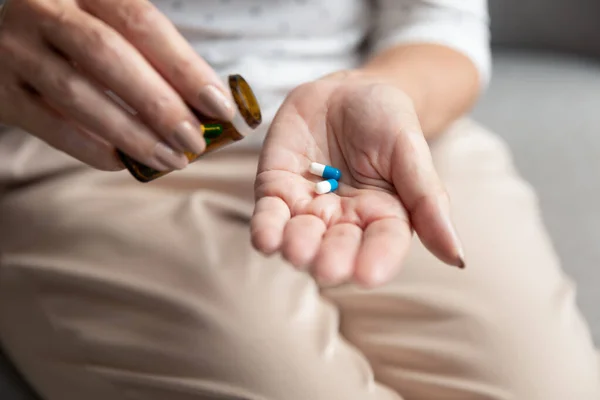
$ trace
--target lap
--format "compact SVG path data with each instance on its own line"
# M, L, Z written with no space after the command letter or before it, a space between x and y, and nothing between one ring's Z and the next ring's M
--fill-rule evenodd
M0 337L17 363L37 389L50 400L143 399L147 400L236 399L299 400L329 398L390 400L398 398L394 392L375 383L365 357L338 337L337 309L322 299L314 282L276 258L263 258L251 248L248 224L253 207L252 189L257 160L255 153L224 153L206 158L187 170L142 186L125 173L108 174L76 168L29 185L13 185L0 202L0 250L3 256L0 272ZM332 361L327 361L332 350L335 354Z
M497 137L471 122L465 121L458 124L432 147L434 161L452 199L453 215L465 249L467 265L465 271L456 271L440 263L415 239L408 258L399 276L387 286L366 292L350 288L333 291L330 295L341 310L343 334L368 357L379 381L398 389L407 398L539 399L596 398L600 393L599 373L589 332L576 306L574 285L562 271L543 224L536 195L515 171L508 149Z
M21 368L49 400L123 398L166 399L351 399L442 398L539 399L587 398L597 378L590 341L573 301L573 288L561 272L539 218L535 195L516 175L504 146L484 130L464 121L433 146L434 159L454 202L456 223L463 238L468 262L466 271L453 270L432 258L416 239L399 278L382 288L366 292L350 286L319 290L312 281L277 258L263 258L251 249L247 225L252 209L252 185L257 155L231 151L212 155L187 170L144 186L134 181L125 173L102 173L86 169L26 138L25 153L10 154L12 168L0 171L6 189L0 202L0 336ZM39 178L38 162L61 166L54 175Z

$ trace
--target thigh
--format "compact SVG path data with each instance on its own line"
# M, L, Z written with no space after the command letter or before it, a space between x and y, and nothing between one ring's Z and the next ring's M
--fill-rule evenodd
M600 399L600 375L590 336L575 303L575 291L573 285L561 270L541 220L536 197L532 190L516 173L505 145L493 135L470 121L460 121L432 147L434 160L453 202L455 221L465 247L467 268L460 270L443 265L429 254L416 238L401 274L390 285L371 291L363 291L350 287L335 288L324 293L339 306L342 316L342 333L366 354L374 369L377 379L400 392L408 399L454 399L535 400Z
M225 152L210 156L187 170L145 185L137 183L126 173L103 173L90 170L51 150L38 141L14 132L10 142L15 151L7 151L2 176L6 191L0 200L0 338L19 367L46 400L201 400L208 399L283 400L394 400L399 395L376 382L364 356L339 336L337 309L321 298L313 281L276 258L263 258L250 248L248 221L253 208L252 187L257 162L255 153ZM50 168L40 168L35 162L47 162Z

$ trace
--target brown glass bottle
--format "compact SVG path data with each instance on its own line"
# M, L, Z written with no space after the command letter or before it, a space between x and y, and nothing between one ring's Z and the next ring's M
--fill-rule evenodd
M232 75L227 79L237 111L232 121L226 122L217 120L194 111L201 123L207 147L203 154L214 151L231 143L241 140L255 130L262 122L261 110L257 100L252 90L244 78L239 75ZM119 157L127 169L138 181L146 183L168 174L173 171L159 171L149 167L133 159L119 150L118 153ZM186 152L185 154L190 163L199 159L202 155Z

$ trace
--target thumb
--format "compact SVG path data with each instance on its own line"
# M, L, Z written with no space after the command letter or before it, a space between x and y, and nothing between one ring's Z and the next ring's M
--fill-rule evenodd
M412 225L424 246L443 262L461 268L465 266L464 255L461 243L451 218L449 198L434 167L428 144L420 128L418 118L414 114L414 123L405 120L403 126L407 129L399 134L393 148L391 166L392 182L403 204L409 212Z

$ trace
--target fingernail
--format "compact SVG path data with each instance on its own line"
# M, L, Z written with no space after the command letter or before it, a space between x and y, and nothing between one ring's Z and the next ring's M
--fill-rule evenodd
M208 115L224 121L230 121L233 119L235 112L231 101L216 87L212 85L207 85L200 90L199 97L202 108L203 107L202 111Z
M466 265L464 259L464 254L462 254L462 250L461 248L457 261L456 266L461 269L465 269L466 267Z
M464 252L461 241L459 237L455 226L450 216L448 211L445 215L446 222L448 231L450 232L452 239L452 244L455 251L454 259L452 265L457 267L461 269L465 269Z
M188 121L182 121L177 127L173 136L173 140L179 151L190 151L196 154L201 154L205 149L206 145L201 130Z
M144 164L145 164L149 167L155 170L160 171L162 172L171 170L171 168L170 168L161 162L156 159L149 159L144 162Z
M441 218L440 220L441 224L440 229L448 234L444 252L441 259L442 259L448 264L463 269L465 268L465 262L464 249L453 220L449 197L447 194L437 198L436 211Z
M119 171L125 169L126 167L123 163L120 158L115 151L112 156L109 160L109 165L106 167L113 171Z
M456 250L456 253L453 265L461 269L465 268L465 260L463 247L457 232L456 228L452 222L450 222L451 231L454 241L454 246Z
M188 159L182 154L172 149L172 148L161 142L158 142L156 146L154 151L154 155L157 161L162 164L166 166L170 169L181 169L185 168L188 164Z

